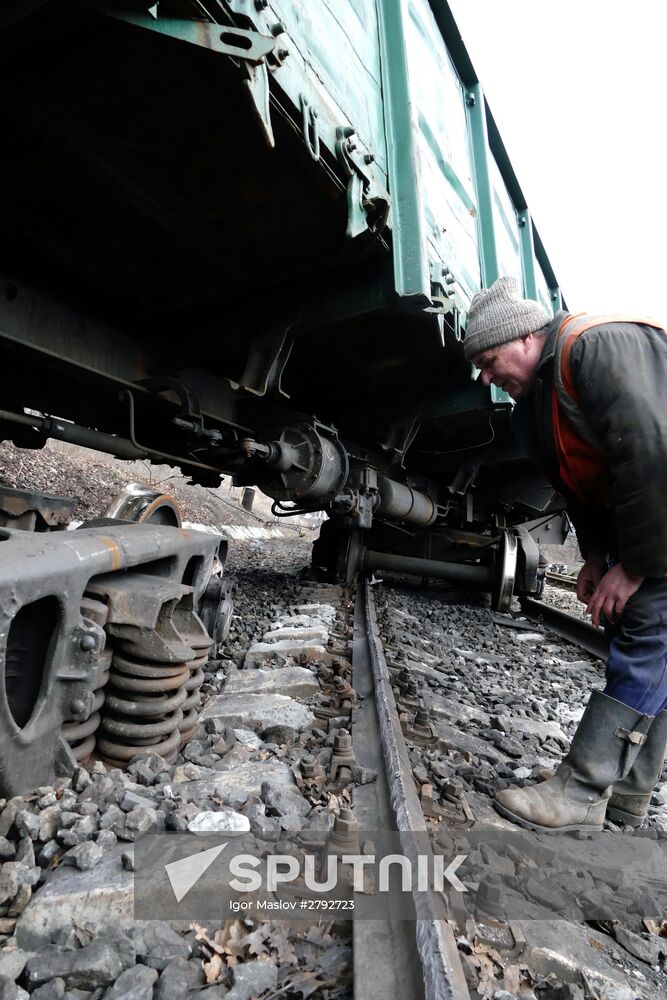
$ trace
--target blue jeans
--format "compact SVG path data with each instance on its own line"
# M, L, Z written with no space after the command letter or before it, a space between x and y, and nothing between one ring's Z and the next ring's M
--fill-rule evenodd
M607 629L611 638L604 693L647 715L656 715L662 710L667 709L667 578L646 580L628 601L620 621Z

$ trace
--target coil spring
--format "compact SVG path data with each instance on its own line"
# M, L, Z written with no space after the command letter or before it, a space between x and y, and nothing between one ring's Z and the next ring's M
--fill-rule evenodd
M182 706L183 718L179 728L180 734L181 746L185 745L193 736L198 714L198 710L201 704L201 687L205 678L203 667L207 661L208 655L205 653L188 662L190 676L185 685L188 696Z
M208 653L213 641L206 633L200 623L201 630L193 630L187 634L186 640L196 655L188 664L190 671L190 676L186 684L188 697L182 707L184 716L180 726L181 740L182 747L193 737L198 714L198 710L201 704L201 687L205 679L204 667L208 659Z
M120 767L126 766L136 754L144 751L161 755L169 762L174 761L181 742L180 727L183 721L183 707L189 695L185 685L190 679L190 670L187 662L171 664L139 662L117 652L114 654L101 723L103 734L98 736L97 743L98 754L105 763Z

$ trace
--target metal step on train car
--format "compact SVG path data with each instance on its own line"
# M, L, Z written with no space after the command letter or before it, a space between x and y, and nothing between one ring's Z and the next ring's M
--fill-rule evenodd
M538 541L559 540L565 523L551 490L517 453L509 429L510 399L497 388L481 386L461 352L471 295L506 272L550 311L562 305L558 284L445 0L106 0L11 0L0 7L0 92L5 120L0 248L1 437L25 448L40 448L49 437L178 466L197 483L218 485L222 473L266 491L279 515L322 510L329 516L314 551L314 563L348 581L360 572L395 570L435 576L490 590L496 607L506 607L513 593L537 593L540 583ZM28 766L42 782L59 754L72 762L60 728L78 725L75 747L85 742L110 675L116 677L100 754L113 762L147 744L171 753L191 727L191 691L207 642L199 613L207 593L209 620L216 618L210 568L219 555L216 540L164 524L116 521L60 532L50 498L7 495L0 534L0 605L4 681L0 693L3 732L14 734L0 761L4 777Z

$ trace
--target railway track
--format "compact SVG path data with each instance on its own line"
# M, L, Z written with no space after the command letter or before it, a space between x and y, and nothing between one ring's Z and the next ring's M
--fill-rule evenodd
M608 654L609 641L603 629L594 626L583 619L547 603L543 601L537 601L531 598L525 598L521 600L521 609L528 619L534 622L542 623L548 628L559 636L580 647L592 655L602 659Z
M365 697L354 714L351 733L366 747L373 742L372 762L382 775L370 795L361 787L355 794L355 805L371 829L380 829L386 824L398 832L404 853L413 860L415 853L415 834L424 834L428 827L412 777L412 769L378 625L371 583L364 581L358 585L354 617L353 677L355 685ZM355 960L354 997L371 997L384 982L383 994L410 997L424 996L428 1000L464 1000L469 994L444 898L434 893L416 899L417 923L407 925L392 914L379 939L376 928L360 921L355 924L354 949Z
M363 745L366 758L377 768L381 755L383 780L370 787L377 819L400 831L450 831L510 828L492 814L490 784L473 773L466 782L442 773L444 760L471 759L484 771L484 753L493 757L494 748L504 760L496 770L520 784L526 777L511 736L527 717L515 718L511 698L507 717L495 735L500 738L485 749L479 726L476 733L451 711L454 698L441 697L452 676L437 642L426 597L421 602L427 619L412 624L418 635L398 636L401 621L410 622L412 609L383 596L379 615L369 582L358 585L354 622L354 684L365 696L351 714L354 746ZM474 975L482 969L465 953L472 940L474 955L484 954L484 944L494 943L495 975L502 980L501 968L509 981L523 962L529 971L526 978L538 983L542 975L562 973L570 962L569 979L590 986L590 996L604 995L604 988L622 990L619 980L630 973L602 960L592 968L576 968L578 962L585 966L584 946L612 950L612 941L583 924L570 923L559 942L559 923L541 916L542 931L552 935L550 959L544 960L545 933L535 939L533 921L513 920L499 921L492 911L496 879L478 875L477 898L473 906L458 894L432 895L415 931L399 930L390 913L381 937L361 921L354 928L354 996L362 998L395 985L390 995L463 998L489 995ZM480 614L494 631L505 631L519 649L531 643L555 657L564 650L549 641L557 636L597 657L605 654L604 634L572 616L533 602L521 605L522 617ZM538 739L546 755L563 753L568 740L552 741L557 729L547 722L544 727L552 739ZM369 787L356 788L353 797L363 823L369 823ZM595 664L569 660L567 676L577 681L571 670L595 673ZM466 651L456 647L458 625L454 619L450 647L457 658ZM489 640L483 641L476 660L489 665ZM468 650L468 664L475 661L476 650ZM444 595L432 594L433 609ZM556 760L541 760L542 765L554 765ZM596 976L601 993L595 993ZM438 618L444 621L441 603Z
M577 577L572 575L558 573L550 571L546 571L546 580L551 584L562 588L562 589L574 591L576 588Z
M287 929L254 915L225 920L222 930L198 921L196 934L169 938L178 955L188 955L192 987L236 988L247 974L270 976L252 995L272 1000L299 996L303 988L316 1000L367 1000L379 993L396 1000L459 1000L515 997L537 1000L576 995L567 983L587 988L587 997L652 998L667 991L666 975L624 950L612 936L617 919L600 924L577 919L538 885L544 859L558 853L553 847L515 839L518 831L492 810L495 788L536 779L562 756L583 703L583 691L600 680L600 665L526 613L493 614L480 597L443 588L430 591L396 582L359 583L355 592L297 577L298 558L290 554L287 574L257 567L258 552L250 549L237 577L236 610L230 637L206 670L204 711L191 740L173 764L139 757L120 789L121 809L103 800L110 792L101 764L63 786L70 814L83 810L74 830L98 815L107 846L109 815L120 840L135 838L129 820L166 816L168 829L182 830L222 811L254 836L267 837L267 851L281 835L309 838L324 835L339 851L357 843L365 855L390 832L394 851L418 867L418 855L466 858L457 871L466 892L453 880L434 892L411 888L398 900L367 889L355 896L358 912L351 921L332 917ZM112 845L101 861L106 878L72 867L52 870L23 913L1 918L3 930L14 924L15 941L33 954L22 982L35 986L41 951L60 924L99 928L98 937L114 939L103 919L109 891L121 896L128 888ZM498 873L523 893L514 911L505 913ZM55 843L67 830L58 830L48 849L35 842L35 854L60 861L68 846ZM650 835L657 839L667 828L665 812L655 809L650 816ZM0 819L10 840L17 837L5 810ZM629 930L639 940L642 922L632 915ZM21 801L17 808L37 811L39 804ZM138 804L127 814L127 789ZM138 949L137 968L151 959ZM22 814L22 829L32 829L30 817ZM230 965L218 962L221 954L235 957ZM231 934L234 951L223 952Z

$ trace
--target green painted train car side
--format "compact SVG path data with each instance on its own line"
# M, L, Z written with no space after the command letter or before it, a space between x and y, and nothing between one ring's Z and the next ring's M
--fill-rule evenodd
M325 509L344 532L372 530L386 521L430 529L433 524L486 537L550 510L551 488L528 472L509 431L510 398L475 381L462 349L468 307L473 294L501 273L511 273L550 311L562 304L558 284L446 0L162 0L157 6L146 0L16 0L0 9L1 100L5 111L4 212L0 214L0 263L7 293L0 303L0 353L6 373L0 436L32 448L51 435L179 465L197 481L216 484L223 472L304 509ZM375 538L386 550L398 547L394 536Z

